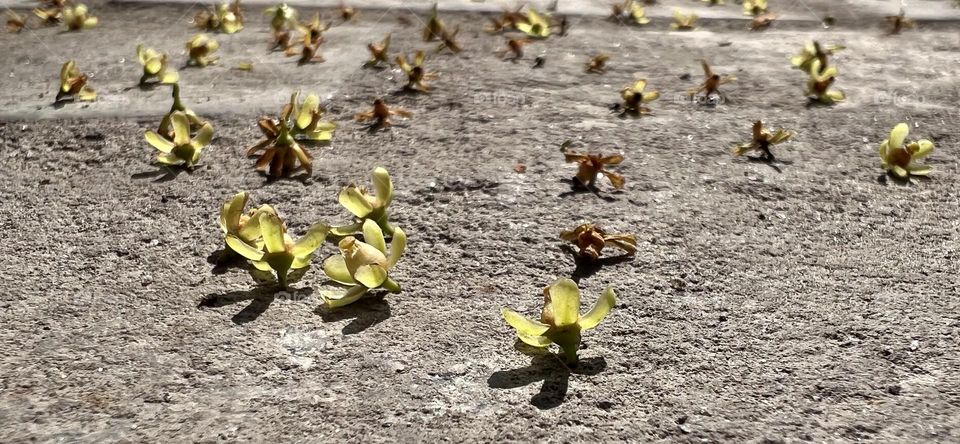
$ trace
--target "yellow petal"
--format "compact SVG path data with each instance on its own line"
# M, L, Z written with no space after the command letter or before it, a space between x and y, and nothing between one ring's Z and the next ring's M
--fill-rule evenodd
M376 248L351 236L348 236L340 241L338 246L345 259L346 265L356 280L357 268L366 265L378 265L385 268L388 264L388 260L384 253Z
M302 167L308 175L312 174L312 162L310 158L300 145L296 143L290 148L294 154L300 162Z
M184 160L174 154L170 153L161 153L156 157L156 162L163 165L173 165L181 163Z
M888 141L890 147L895 148L899 148L903 146L905 138L909 135L909 127L904 123L898 123L893 129L890 134Z
M266 212L276 214L275 210L268 205L264 205L259 208L244 222L242 227L240 228L238 237L246 241L252 241L261 237L260 226L260 215Z
M400 227L395 227L390 247L390 255L388 259L388 268L394 267L405 251L407 240L405 233Z
M341 191L338 197L340 204L357 217L361 218L365 217L371 213L373 208L369 201L363 196L355 186L350 186Z
M881 144L879 150L880 158L886 160L888 156L888 152L889 140L884 140Z
M306 234L292 247L291 252L295 257L303 257L311 254L319 248L323 243L329 231L329 226L322 224L316 224L310 228Z
M60 74L60 78L61 88L65 91L70 88L67 84L71 76L71 72L75 67L75 62L71 60L72 61L65 62L61 69Z
M501 313L505 321L512 327L516 329L519 334L536 337L537 336L541 336L548 331L550 327L547 325L527 318L518 313L506 308L502 308Z
M174 135L173 143L177 146L185 145L190 142L190 129L189 122L186 117L182 112L175 112L171 114L171 122L173 127Z
M367 288L361 285L356 285L346 292L345 293L321 292L321 294L327 306L331 308L339 308L350 304L358 300L365 295L368 290Z
M558 280L549 287L549 291L550 301L554 317L554 325L560 327L575 324L578 320L580 316L579 310L580 300L579 290L575 282L567 278L563 278Z
M388 206L392 199L394 190L390 175L387 170L381 167L377 167L374 171L372 176L373 186L377 197L380 201L382 206Z
M382 230L375 221L368 219L363 222L362 230L364 237L364 242L372 246L385 254L386 254L386 248L385 241Z
M213 135L213 126L209 123L205 123L199 130L193 142L194 147L199 148L208 145L212 139ZM183 117L186 119L186 116Z
M282 222L276 214L265 213L260 215L260 227L266 249L270 253L277 253L285 251L283 227Z
M292 269L298 269L305 268L309 266L313 257L313 253L303 256L295 257L290 267Z
M382 266L373 264L371 265L365 265L358 267L353 276L356 281L368 288L377 288L387 279L387 271Z
M273 270L269 263L268 263L264 261L251 261L252 265L257 269L261 271L271 271Z
M319 105L319 100L318 96L314 94L308 95L300 109L298 114L296 124L298 128L303 129L310 125L313 119L313 111L317 109Z
M264 255L264 252L249 245L241 240L237 237L231 234L226 236L225 240L228 246L237 253L246 258L252 261L261 261Z
M160 151L164 153L170 153L174 146L174 144L170 141L151 130L147 130L144 135L147 142L155 148Z
M351 285L356 283L348 270L343 256L335 255L330 257L323 263L323 270L327 277L334 281L344 284Z
M580 318L579 323L582 330L592 329L601 322L609 313L616 304L616 300L614 292L611 287L607 287L598 300L589 312Z
M928 155L934 150L934 145L930 140L922 139L914 143L918 144L917 145L917 150L913 153L912 158L917 159L922 158Z
M173 84L179 82L179 72L169 69L164 71L159 81L164 84Z
M150 74L153 75L158 73L162 67L162 60L158 57L153 57L148 59L144 64L145 71Z
M542 348L548 347L552 342L550 339L544 336L532 336L520 333L518 333L518 337L520 340L528 345L535 347Z
M77 98L81 101L94 101L97 95L95 91L91 88L84 86L80 91Z
M221 214L221 225L225 232L232 234L238 234L241 215L248 199L248 194L245 192L239 192L229 201L224 205Z
M906 168L910 175L921 176L925 176L930 174L931 168L925 165L911 165Z

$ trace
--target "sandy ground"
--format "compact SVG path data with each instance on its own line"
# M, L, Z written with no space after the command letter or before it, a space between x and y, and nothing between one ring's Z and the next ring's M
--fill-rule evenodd
M709 442L960 441L958 258L960 218L957 111L960 43L956 22L926 23L897 37L884 36L873 10L827 31L814 22L786 21L763 33L746 33L744 20L711 20L696 32L671 33L661 18L645 29L619 27L596 17L575 17L570 36L531 44L519 63L501 62L493 55L504 39L482 34L480 13L447 13L444 20L462 25L463 55L434 55L426 65L440 73L432 95L398 95L399 72L361 70L365 43L393 31L396 49L431 48L395 19L407 10L363 11L359 21L333 27L323 48L327 63L301 67L278 54L266 54L266 23L255 13L243 32L222 39L221 65L182 71L185 102L216 125L216 138L193 173L161 178L142 135L170 105L165 91L132 89L140 73L133 49L138 41L171 52L179 64L191 13L179 5L102 5L100 28L70 35L51 28L0 37L0 169L0 222L5 279L0 284L0 434L6 442L196 441L651 441ZM328 285L318 265L336 246L328 244L291 294L258 285L243 268L216 270L208 261L223 245L215 217L222 202L239 190L251 191L253 204L276 204L296 235L316 221L347 222L335 196L344 184L362 182L378 164L390 169L398 190L392 215L410 236L409 249L395 273L405 291L335 311L323 310L318 293ZM586 335L581 364L572 374L550 356L522 354L498 311L504 305L534 316L543 286L562 276L578 276L586 305L607 285L615 286L620 302L606 322ZM266 183L242 152L259 139L256 116L276 113L294 88L321 93L338 128L333 144L317 149L314 177ZM789 68L788 58L811 38L848 46L835 60L848 101L832 108L804 106L801 72ZM637 257L593 270L577 269L556 235L586 220L614 231L638 233ZM932 179L901 186L882 180L876 146L901 120L910 123L912 136L935 141ZM559 145L570 138L583 150L625 153L623 192L571 193ZM772 166L731 157L730 146L747 139L752 119L797 131L796 140L776 150L781 162ZM59 64L75 57L101 95L96 103L51 107ZM609 111L620 87L641 76L664 94L651 117L622 120ZM698 81L701 57L740 80L724 87L730 101L714 109L676 99ZM370 133L350 119L380 94L415 114L390 131ZM584 74L583 63L598 50L612 54L610 73ZM231 70L241 60L255 61L253 72ZM546 57L542 69L530 69L535 56Z

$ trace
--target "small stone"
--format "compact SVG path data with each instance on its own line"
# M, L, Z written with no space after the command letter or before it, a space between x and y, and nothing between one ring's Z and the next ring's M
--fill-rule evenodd
M395 361L390 361L388 364L389 369L395 372L396 373L402 373L406 371L407 367L403 364L399 362Z
M683 291L686 289L687 283L682 279L674 278L670 280L670 287L677 291Z
M447 369L447 372L452 375L456 375L459 376L463 375L467 373L469 369L468 365L464 363L460 363L452 366Z
M918 340L912 340L910 344L910 349L911 351L915 351L919 349L920 345Z
M892 395L900 395L900 394L902 390L901 386L897 384L893 384L895 385L892 385L887 388L887 392Z

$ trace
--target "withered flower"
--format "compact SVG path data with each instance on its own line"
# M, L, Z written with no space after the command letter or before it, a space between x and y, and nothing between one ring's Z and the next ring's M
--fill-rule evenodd
M448 49L455 54L459 54L462 50L461 45L456 41L456 37L460 30L459 25L452 32L448 32L445 28L442 32L440 38L441 42L436 51L438 53L446 49Z
M285 30L281 31L274 31L272 44L270 48L271 51L279 50L285 52L290 51L293 46L292 40L293 38L290 30Z
M299 52L292 45L286 48L285 53L288 57L299 55L298 65L303 65L309 63L321 63L326 60L319 53L319 47L325 41L322 34L330 28L330 24L321 22L319 13L316 13L312 21L297 25L297 27L302 34L301 41L302 46Z
M325 58L320 54L318 54L320 43L320 41L316 42L310 42L308 37L305 37L300 51L298 51L293 47L288 48L284 53L289 57L299 55L297 64L301 66L305 64L314 63L321 63L325 62Z
M372 58L364 64L364 67L379 67L391 64L390 63L389 58L389 52L388 54L391 38L391 34L387 34L380 43L369 43L367 46Z
M256 170L266 172L270 178L287 177L301 170L305 171L308 175L312 175L312 157L300 142L323 142L331 140L335 124L320 121L324 109L320 106L318 96L311 94L301 103L299 99L301 93L297 91L292 95L289 103L284 106L278 120L266 117L260 118L257 124L266 138L247 150L247 156L256 156L260 150L264 150L256 162Z
M324 41L322 34L330 28L330 23L322 23L319 12L318 11L310 22L306 22L299 25L297 27L303 35L304 43L318 44Z
M891 26L889 34L893 35L898 34L904 29L915 27L915 21L905 16L905 9L901 8L898 15L890 16L886 16L885 19Z
M7 9L7 19L6 23L7 31L13 33L19 33L24 29L26 24L25 19L12 10Z
M804 45L802 52L798 55L791 57L791 62L794 68L802 70L806 73L810 72L811 66L814 61L819 61L818 69L818 73L829 67L828 58L846 47L839 45L828 45L824 47L818 41L813 41Z
M340 2L339 6L337 10L340 17L343 22L351 21L355 19L358 13L355 8L347 6L344 2Z
M500 59L514 61L523 58L523 46L531 42L529 39L523 38L518 39L508 39L506 47L496 52L497 57L502 58ZM508 53L513 55L507 58Z
M418 51L412 60L412 64L407 61L406 56L402 54L397 56L395 60L402 70L408 76L408 81L404 88L406 90L411 91L428 92L431 87L422 82L426 80L432 80L437 78L436 74L427 72L423 66L425 55L423 51Z
M774 13L764 13L754 17L751 21L750 29L753 31L759 31L768 28L778 17L778 15Z
M512 10L505 8L499 17L490 17L489 19L490 23L485 26L484 31L491 34L498 34L511 29L516 29L516 25L519 23L526 22L526 16L519 11L523 8L523 4L515 10Z
M558 29L557 34L562 37L567 35L569 27L568 19L565 15L559 17L554 24Z
M757 120L752 127L752 138L751 142L737 145L732 149L735 156L740 156L752 151L760 151L761 155L759 159L768 162L772 162L776 159L770 149L771 146L787 141L794 135L790 132L782 128L778 129L775 133L771 133L763 129L762 121Z
M362 122L372 121L375 128L385 128L391 126L390 116L399 116L404 118L408 118L412 117L412 113L404 109L396 107L389 108L383 99L378 98L374 101L372 111L355 114L355 121Z
M586 223L578 226L572 230L565 230L560 233L560 238L576 245L580 256L594 261L598 259L604 247L608 244L624 251L626 255L631 255L635 253L637 248L636 236L633 234L611 234L594 224Z
M606 169L606 165L618 165L624 160L624 156L620 154L605 156L601 154L583 154L570 151L565 151L564 155L566 163L578 163L578 171L575 177L576 181L585 188L595 189L595 183L599 174L606 176L615 189L622 189L625 184L625 179L619 174Z
M59 24L63 19L64 4L60 4L59 6L55 5L47 8L36 8L32 11L41 21L44 26L51 26Z
M438 17L438 6L435 2L431 10L431 14L423 30L422 36L424 41L430 42L428 41L440 40L445 29L443 22Z
M610 58L609 55L600 53L593 57L586 65L586 72L591 73L595 73L602 74L607 72L606 63Z
M724 97L719 90L719 86L728 83L735 81L737 77L731 76L722 76L713 72L706 60L701 60L701 64L704 72L705 80L699 87L687 90L687 95L692 99L698 94L703 93L705 98L709 100L712 96Z

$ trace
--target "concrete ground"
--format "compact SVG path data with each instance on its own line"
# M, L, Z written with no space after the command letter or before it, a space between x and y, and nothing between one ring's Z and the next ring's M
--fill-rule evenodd
M647 28L625 27L603 20L604 3L560 1L560 11L571 15L571 34L529 44L521 61L504 62L494 55L506 39L481 31L495 2L441 2L444 22L461 25L462 54L431 54L426 67L440 74L430 95L401 94L402 72L362 69L367 44L391 32L394 51L434 50L418 38L425 2L385 3L366 3L357 21L334 25L321 49L326 63L303 66L268 49L268 24L250 3L246 30L221 36L220 64L181 70L184 102L214 125L216 133L197 170L172 176L152 165L155 152L142 137L169 107L168 90L135 88L141 71L134 50L138 42L168 52L179 65L197 4L93 3L101 26L75 34L47 27L0 36L0 223L6 279L0 282L0 436L8 442L329 442L464 441L903 442L960 440L958 222L960 14L946 2L914 0L907 5L919 28L886 36L882 17L898 10L893 2L770 2L785 18L764 32L749 32L736 4L709 8L692 1L660 1ZM241 264L223 269L210 263L224 244L216 220L221 204L239 190L250 191L252 204L275 204L295 237L316 221L347 222L336 195L349 182L366 183L375 165L390 170L397 190L391 216L409 234L409 248L394 273L404 293L374 297L338 311L323 308L318 292L331 288L319 265L337 249L329 242L290 293L253 279ZM540 310L542 288L560 276L579 279L585 308L610 284L619 302L603 324L585 334L580 366L568 370L555 357L518 347L498 311L506 306L532 317ZM257 117L276 114L294 89L319 93L338 128L331 145L314 148L315 170L311 178L267 182L243 153L260 138ZM789 57L813 39L847 46L834 59L847 101L832 107L808 107L803 96L804 73L790 68ZM637 255L592 269L576 265L557 234L588 220L638 237ZM898 121L910 124L911 137L935 142L931 178L900 185L883 176L876 148ZM568 183L576 167L564 163L558 147L569 139L577 150L624 153L625 190L573 194ZM794 140L774 149L779 162L767 164L731 156L730 147L748 139L751 121L795 131ZM100 95L94 103L52 106L60 64L72 57ZM611 113L621 87L642 76L661 94L652 115L633 120ZM716 108L689 103L682 93L700 81L700 58L738 80L722 87L727 100ZM389 131L370 132L351 119L379 96L414 113ZM675 6L706 11L698 31L670 33L668 17ZM585 73L583 64L598 51L612 55L606 75ZM824 29L818 17L835 15L838 24ZM249 60L252 72L233 69Z

